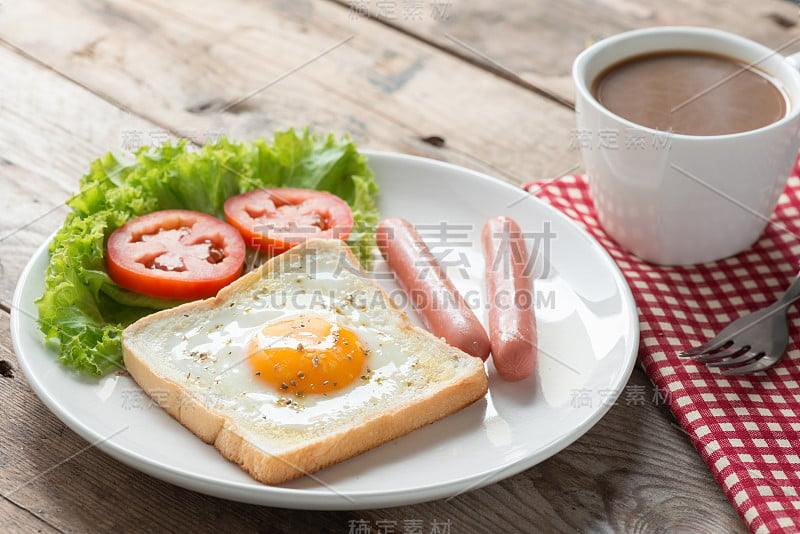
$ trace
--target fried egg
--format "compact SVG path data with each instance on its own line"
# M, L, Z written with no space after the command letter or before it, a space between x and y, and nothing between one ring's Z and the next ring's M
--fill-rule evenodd
M243 291L228 297L222 304L198 314L188 314L184 319L187 328L170 333L162 350L174 376L204 404L222 412L234 414L234 418L249 425L255 421L264 428L292 428L311 435L335 423L347 423L354 413L374 409L402 397L413 399L415 388L425 386L431 374L445 380L448 370L430 370L417 356L425 354L426 347L413 343L404 330L404 316L394 309L390 299L343 256L316 257L314 264L288 263Z

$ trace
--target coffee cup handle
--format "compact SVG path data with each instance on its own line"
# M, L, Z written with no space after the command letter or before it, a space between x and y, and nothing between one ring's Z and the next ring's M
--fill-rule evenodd
M794 68L797 70L800 70L800 52L787 56L786 57L787 62Z

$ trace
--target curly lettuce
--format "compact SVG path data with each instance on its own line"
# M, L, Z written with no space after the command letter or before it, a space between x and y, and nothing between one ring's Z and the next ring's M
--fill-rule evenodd
M321 190L336 194L350 205L355 221L350 243L355 255L368 264L374 249L374 230L378 217L375 201L378 189L366 160L349 138L318 137L305 131L277 132L271 144L262 139L249 143L223 139L195 150L184 141L153 148L142 147L129 162L109 153L93 162L80 182L80 191L66 201L71 210L49 246L50 262L46 274L44 294L36 302L39 309L39 325L48 343L54 346L63 364L86 373L99 375L122 366L121 333L127 325L148 314L177 305L183 301L146 296L124 289L113 282L105 270L105 244L110 234L127 221L153 211L176 208L197 210L223 219L223 204L227 198L256 188L281 186Z

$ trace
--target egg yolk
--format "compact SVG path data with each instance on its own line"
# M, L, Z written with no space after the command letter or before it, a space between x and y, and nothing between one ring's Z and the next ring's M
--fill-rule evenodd
M276 322L266 326L250 341L249 361L257 377L271 385L281 393L290 393L298 395L327 393L346 387L362 374L366 355L353 332L323 318L302 316Z

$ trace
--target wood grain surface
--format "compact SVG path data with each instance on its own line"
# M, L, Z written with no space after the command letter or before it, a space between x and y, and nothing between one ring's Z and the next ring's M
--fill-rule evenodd
M798 26L800 22L800 8L784 0L764 0L757 2L745 0L699 2L688 0L665 2L622 0L565 0L557 2L531 2L524 0L509 0L499 4L490 0L436 2L426 1L421 12L402 7L391 9L390 3L380 1L338 0L351 11L351 16L366 15L416 37L457 57L478 65L528 89L549 95L554 99L569 105L574 100L570 72L572 60L588 45L607 36L633 29L665 25L708 26L742 35L788 54L799 51Z
M181 0L167 4L158 2L114 3L68 0L54 8L37 3L8 5L0 22L0 37L33 57L164 128L201 136L208 132L222 132L236 138L255 138L286 127L308 124L318 130L350 134L360 145L425 155L458 163L519 183L540 176L557 176L579 166L578 152L570 149L569 134L574 122L571 111L495 76L485 76L482 70L372 20L349 18L347 8L325 2L260 2L249 0L227 1L224 18L217 16L214 5ZM80 22L79 27L60 36L59 47L49 46L46 28L29 22L43 16ZM435 135L445 139L445 147L436 147L421 140Z
M104 455L65 426L37 398L19 369L8 328L10 301L17 277L35 249L63 221L66 200L94 157L183 135L201 143L222 134L248 139L290 126L311 125L315 130L350 134L361 146L426 155L482 170L515 183L578 170L580 157L568 144L574 121L570 108L569 63L588 41L626 29L659 24L707 24L744 34L776 47L796 36L797 8L781 1L693 3L614 0L549 2L512 0L499 9L484 1L451 3L451 17L432 17L428 1L421 21L363 15L342 2L235 0L222 5L188 2L67 0L60 2L0 2L0 65L7 79L0 102L0 170L0 416L0 532L215 531L270 532L743 532L747 531L643 372L636 368L620 400L596 426L566 450L528 470L496 484L444 500L403 507L349 512L314 512L254 506L209 497L151 478Z

